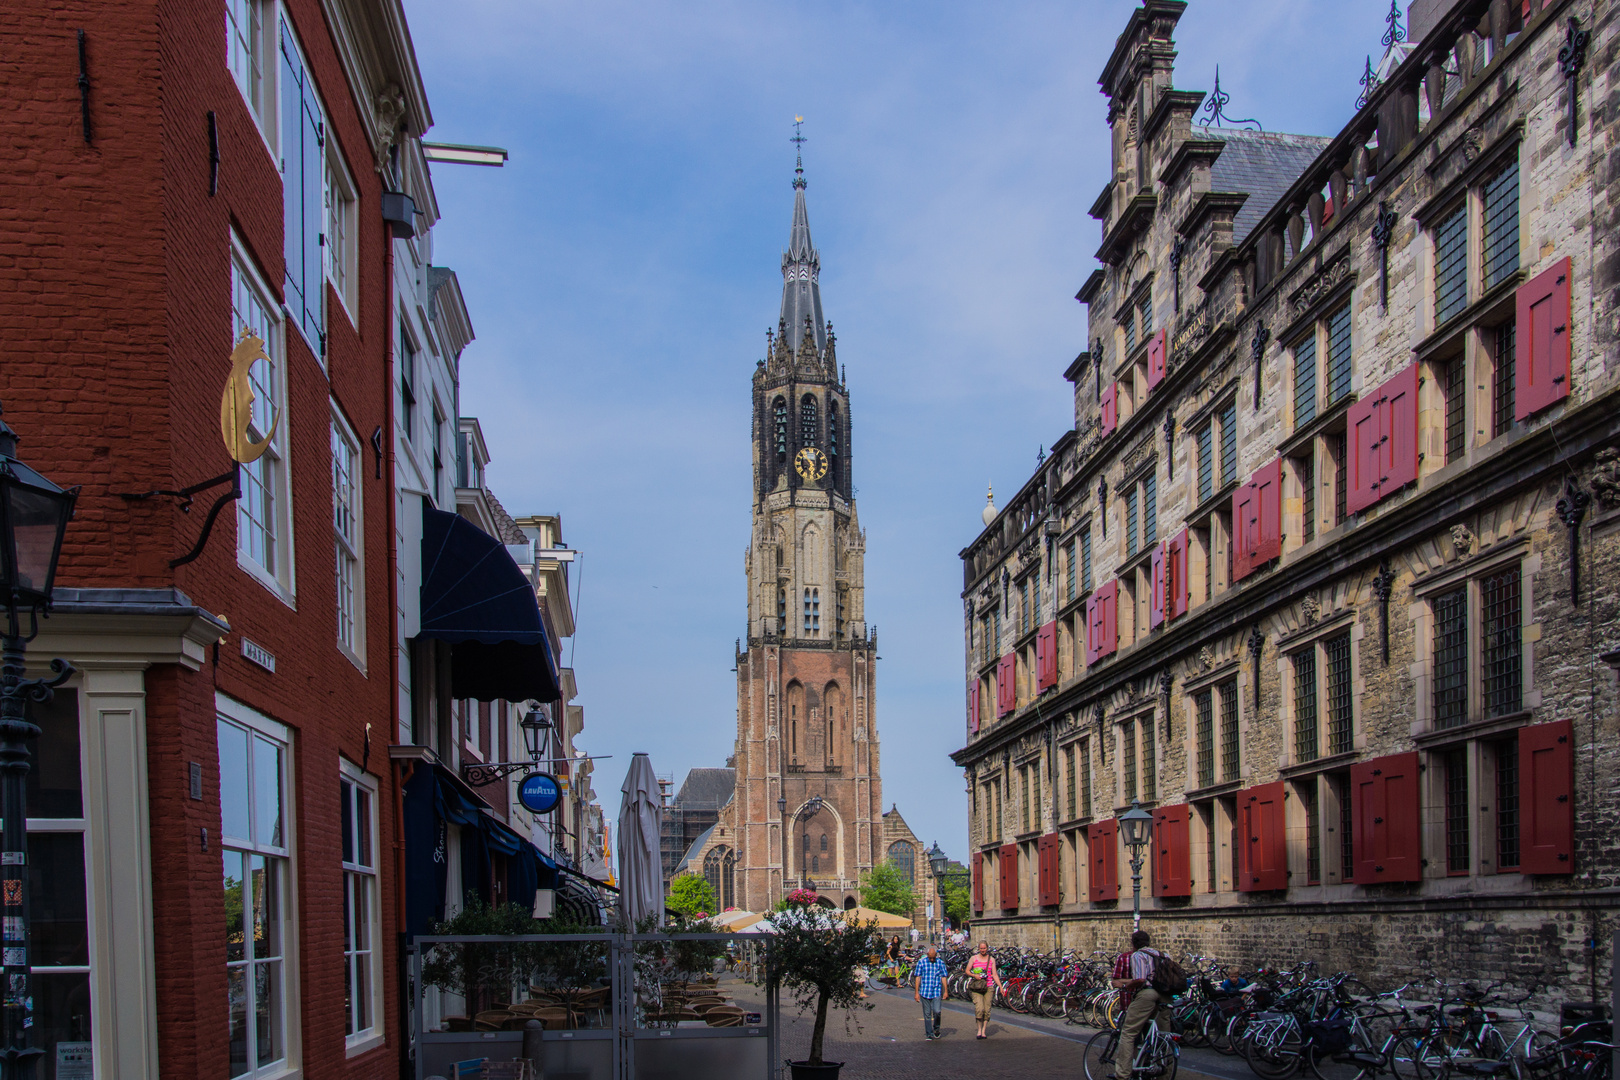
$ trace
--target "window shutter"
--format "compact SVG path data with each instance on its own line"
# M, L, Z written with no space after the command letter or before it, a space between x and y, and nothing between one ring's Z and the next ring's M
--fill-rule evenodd
M1001 658L998 664L996 677L997 687L997 717L1004 717L1016 710L1016 654L1009 653Z
M1382 385L1375 395L1380 413L1379 482L1376 496L1381 499L1397 491L1418 478L1418 365L1413 363Z
M1094 663L1099 657L1098 649L1101 638L1101 627L1099 619L1100 602L1099 595L1095 593L1086 600L1085 643L1085 659L1088 667Z
M1101 437L1107 437L1113 433L1117 425L1117 383L1110 383L1103 391L1101 399Z
M1170 584L1167 616L1171 619L1187 613L1190 601L1190 580L1188 572L1189 558L1189 531L1185 528L1171 540L1171 551L1167 562Z
M302 231L304 287L302 320L307 334L324 361L324 262L322 244L324 209L323 189L325 181L322 145L324 140L319 106L306 77L302 95L302 202Z
M1574 814L1573 767L1573 734L1570 720L1521 727L1519 734L1520 803L1521 811L1521 872L1536 874L1570 874L1574 872L1573 847Z
M1241 827L1239 837L1241 860L1238 889L1245 892L1278 890L1287 888L1287 854L1284 815L1285 794L1283 782L1277 781L1240 791L1237 796Z
M1379 497L1378 480L1380 473L1377 454L1381 437L1380 426L1382 416L1375 395L1355 402L1347 409L1346 513L1356 513L1374 504Z
M1098 658L1113 654L1117 647L1117 609L1118 583L1117 579L1109 582L1098 591L1097 597L1099 613L1099 631Z
M1150 627L1155 629L1162 625L1167 616L1167 597L1168 581L1167 572L1169 564L1166 553L1169 542L1162 542L1154 549L1151 559L1151 576Z
M1422 880L1419 804L1419 757L1416 751L1390 755L1351 766L1354 861L1355 884L1379 884L1388 882Z
M283 23L281 30L280 114L281 118L281 164L284 193L285 304L295 319L301 319L305 303L306 277L303 264L304 216L303 200L304 184L303 176L304 156L302 149L303 117L302 86L304 78L303 62L287 26Z
M1147 359L1147 386L1150 393L1167 375L1167 329L1162 329L1149 340Z
M1257 546L1258 512L1254 486L1252 482L1234 490L1231 515L1232 525L1232 577L1234 582L1243 579L1254 570L1254 555Z
M1189 843L1189 807L1185 803L1154 810L1152 878L1152 895L1164 897L1182 897L1191 895Z
M1117 865L1117 824L1115 818L1089 825L1087 829L1089 884L1088 897L1094 902L1118 899L1119 892Z
M1522 420L1566 397L1569 393L1571 348L1570 341L1570 279L1571 261L1567 256L1519 288L1516 294L1516 326L1515 407L1516 419Z
M982 853L976 852L972 855L971 865L972 907L975 912L982 912L984 908L984 857Z
M970 737L979 731L980 681L975 677L968 686L967 699L967 730Z
M1057 858L1058 854L1058 838L1054 833L1040 837L1037 843L1038 859L1038 885L1039 903L1043 906L1057 906L1060 902L1059 898Z
M1018 869L1018 850L1016 844L1007 844L1000 848L998 860L998 874L1000 886L1000 905L1003 910L1016 910L1019 904Z
M1257 472L1251 479L1257 520L1251 569L1281 556L1282 499L1282 462L1279 458Z
M1036 640L1037 664L1037 690L1042 691L1058 686L1057 625L1055 620L1045 624L1038 629Z

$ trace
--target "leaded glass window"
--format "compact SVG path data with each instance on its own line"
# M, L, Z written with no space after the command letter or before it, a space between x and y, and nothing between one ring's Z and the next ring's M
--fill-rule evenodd
M1434 284L1434 313L1436 326L1442 324L1463 309L1467 302L1467 205L1465 201L1437 223L1433 234L1435 257Z

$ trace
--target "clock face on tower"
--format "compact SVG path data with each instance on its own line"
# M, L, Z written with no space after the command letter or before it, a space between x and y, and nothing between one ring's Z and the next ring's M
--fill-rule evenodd
M826 474L828 463L826 456L818 449L810 446L799 450L794 459L795 469L804 480L813 482L819 480Z

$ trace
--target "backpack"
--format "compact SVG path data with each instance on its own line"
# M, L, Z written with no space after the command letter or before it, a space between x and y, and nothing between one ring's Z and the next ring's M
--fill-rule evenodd
M1149 984L1157 993L1164 997L1175 997L1186 993L1188 988L1188 978L1186 972L1178 962L1163 953L1154 952L1153 967Z

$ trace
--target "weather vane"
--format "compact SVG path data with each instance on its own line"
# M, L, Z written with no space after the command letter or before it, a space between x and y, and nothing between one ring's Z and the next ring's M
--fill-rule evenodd
M1207 128L1212 124L1217 127L1229 125L1236 127L1247 124L1253 124L1255 130L1263 131L1262 125L1254 119L1235 120L1226 116L1223 111L1231 96L1221 90L1219 80L1219 71L1217 66L1213 91L1202 107L1202 111L1209 114L1199 119L1198 124Z
M802 125L805 119L800 115L796 115L794 123L795 134L788 140L796 145L796 177L794 183L794 187L804 187L803 177L802 146L807 140L802 133Z

